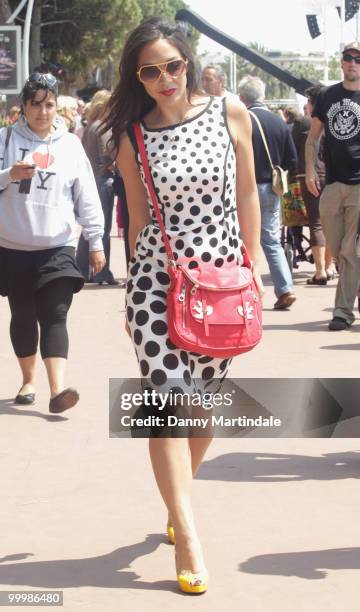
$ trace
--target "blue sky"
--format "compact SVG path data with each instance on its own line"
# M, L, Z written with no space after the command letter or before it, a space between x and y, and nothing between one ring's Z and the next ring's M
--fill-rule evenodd
M339 0L187 0L189 7L213 25L246 44L250 42L258 42L268 49L274 49L284 51L298 51L305 53L323 51L325 47L330 56L340 49L340 21L334 5L339 4ZM320 28L321 30L324 16L326 14L327 28L326 42L323 35L313 40L309 36L305 17L306 13L320 14ZM356 19L352 19L346 26L343 39L346 43L356 39ZM214 52L221 47L202 35L199 49L200 53L205 51Z

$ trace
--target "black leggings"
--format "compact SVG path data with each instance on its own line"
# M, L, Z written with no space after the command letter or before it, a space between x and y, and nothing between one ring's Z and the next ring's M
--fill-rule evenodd
M39 337L38 322L40 327L40 350L42 358L53 357L60 357L67 358L69 342L66 324L67 314L72 302L74 286L74 279L70 277L63 277L50 281L36 292L26 283L14 283L9 291L8 298L11 311L10 336L16 356L22 358L36 354Z

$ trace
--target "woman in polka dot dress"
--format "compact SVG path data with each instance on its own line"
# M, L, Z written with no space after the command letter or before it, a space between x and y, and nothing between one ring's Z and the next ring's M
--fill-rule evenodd
M215 392L227 372L231 360L202 356L177 348L168 338L166 312L166 294L169 284L165 248L148 192L132 126L135 121L140 120L153 181L165 227L176 258L192 268L210 261L217 267L221 267L241 256L240 224L242 237L254 266L255 277L261 292L262 286L256 265L259 250L260 218L251 147L251 126L246 110L241 104L207 97L198 92L191 50L178 25L154 18L143 22L128 38L120 65L120 81L111 99L109 117L106 128L111 127L120 170L125 183L130 220L129 240L132 257L129 264L127 291L127 324L139 363L143 385L163 392L173 388L174 378L186 392L200 388ZM150 437L150 455L157 482L169 513L168 534L172 538L174 528L176 543L176 564L180 588L189 592L206 591L207 581L200 544L195 529L190 501L191 480L197 471L211 438L168 438Z

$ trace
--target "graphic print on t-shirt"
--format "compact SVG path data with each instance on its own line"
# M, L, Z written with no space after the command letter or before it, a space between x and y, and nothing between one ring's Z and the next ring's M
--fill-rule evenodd
M46 169L51 165L54 163L55 159L53 155L52 155L48 152L44 154L41 153L37 151L32 154L32 158L36 165L42 169Z
M348 98L343 98L342 100L331 105L327 113L329 125L329 129L333 137L339 140L346 140L354 137L360 132L360 106L355 102Z

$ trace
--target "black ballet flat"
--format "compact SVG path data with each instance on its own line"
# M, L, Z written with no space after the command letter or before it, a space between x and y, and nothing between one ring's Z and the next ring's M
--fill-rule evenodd
M27 394L18 394L15 398L14 403L20 405L29 405L34 403L35 401L35 393L29 393Z

